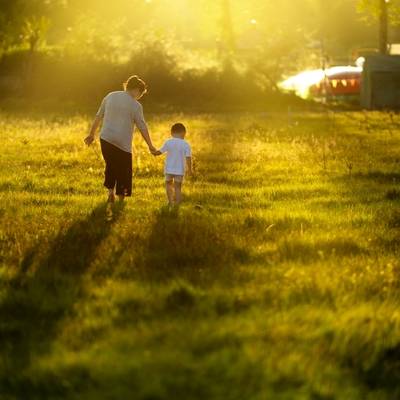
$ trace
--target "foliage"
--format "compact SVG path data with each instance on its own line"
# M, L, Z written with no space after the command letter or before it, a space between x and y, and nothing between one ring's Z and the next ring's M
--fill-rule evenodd
M373 0L359 0L359 4L358 6L360 11L365 14L367 20L374 20L378 19L380 12L380 8L379 1ZM388 3L389 18L390 18L392 24L398 25L400 22L400 0L389 0Z
M22 30L22 36L23 40L27 42L30 52L34 52L40 44L44 41L45 37L50 25L50 21L46 18L42 16L43 17L32 17L25 20Z
M301 104L301 100L296 100L292 97L277 92L272 89L273 82L263 80L264 74L269 72L261 69L257 72L250 68L242 69L237 65L229 63L212 65L196 68L185 66L180 53L166 41L149 40L145 43L138 43L126 53L124 62L110 62L111 53L106 54L94 52L92 57L75 57L68 51L49 50L37 52L33 55L27 51L14 51L3 57L0 63L0 68L9 79L1 82L1 97L5 99L18 96L23 98L26 102L33 102L38 105L44 102L70 102L82 107L98 107L100 101L108 92L122 89L122 83L129 76L135 73L143 77L149 85L149 92L143 100L144 104L152 109L168 108L186 110L194 108L204 111L238 108L245 109L253 109L267 106L276 109L291 103Z
M0 52L8 59L2 62L7 66L7 75L0 64L0 71L4 77L1 90L2 96L17 96L13 88L22 87L29 81L42 90L51 70L53 76L64 76L71 72L67 78L71 90L62 85L60 79L53 78L55 93L67 93L67 97L83 98L75 88L82 87L82 91L89 93L93 85L84 86L93 78L105 82L103 76L115 70L119 84L129 74L141 72L149 83L169 82L165 87L152 85L158 92L169 93L168 89L188 77L187 88L196 80L204 81L213 76L217 78L211 85L220 90L219 82L228 80L233 68L238 79L250 78L269 95L275 91L277 82L286 74L297 72L304 68L319 67L323 53L333 59L348 60L349 53L361 46L371 47L376 40L376 33L358 17L355 0L340 0L328 3L324 0L283 0L279 2L265 2L258 0L219 1L159 0L155 1L133 0L115 0L111 2L92 0L17 0L12 2L0 0ZM101 84L95 95L106 87L115 89L117 79L110 76L106 85ZM35 59L29 54L26 61L21 53L27 46L39 53ZM251 97L265 100L257 89ZM14 66L14 72L9 69L13 61L24 61ZM120 78L121 70L126 71L124 78ZM235 84L234 80L229 82L230 87Z
M86 149L82 143L90 118L78 116L1 112L2 155L0 165L0 397L6 399L103 399L211 399L371 399L389 400L399 398L399 290L400 286L399 237L399 116L382 113L279 114L153 115L148 120L156 144L160 146L173 122L184 121L195 155L196 179L184 182L185 202L179 212L166 211L161 160L150 156L142 140L136 136L134 163L134 197L121 208L116 208L112 222L105 218L102 162L97 148Z

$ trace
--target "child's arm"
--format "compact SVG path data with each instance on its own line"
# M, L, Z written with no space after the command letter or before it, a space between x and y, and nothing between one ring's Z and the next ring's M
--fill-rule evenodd
M192 157L186 157L187 173L190 177L191 176L193 175L192 162Z

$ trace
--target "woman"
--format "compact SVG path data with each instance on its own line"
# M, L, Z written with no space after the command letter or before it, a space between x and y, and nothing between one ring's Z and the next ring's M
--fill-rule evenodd
M136 125L148 146L151 153L157 152L152 143L146 123L143 114L143 108L138 100L147 92L146 83L135 75L130 77L124 85L124 91L117 91L109 93L103 100L91 127L89 135L85 138L85 143L89 145L94 142L96 132L102 120L103 120L102 128L100 134L100 140L103 157L105 161L105 180L104 185L108 190L108 202L113 203L115 200L115 195L118 195L120 200L124 200L125 196L131 196L132 188L132 143L134 127Z

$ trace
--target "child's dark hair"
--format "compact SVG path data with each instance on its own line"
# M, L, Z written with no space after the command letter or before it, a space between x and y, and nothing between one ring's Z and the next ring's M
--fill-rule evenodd
M184 125L181 123L177 123L172 126L171 131L172 134L181 134L186 133L186 129Z
M138 89L140 90L141 94L145 94L147 91L147 86L145 82L136 75L132 75L134 76L129 77L127 81L124 84L124 89L127 91Z

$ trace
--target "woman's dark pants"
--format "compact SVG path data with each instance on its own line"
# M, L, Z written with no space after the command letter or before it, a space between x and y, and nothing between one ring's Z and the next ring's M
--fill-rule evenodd
M131 196L132 190L132 154L124 151L104 140L100 139L102 154L106 164L105 171L105 177L104 186L109 189L116 189L116 195Z

